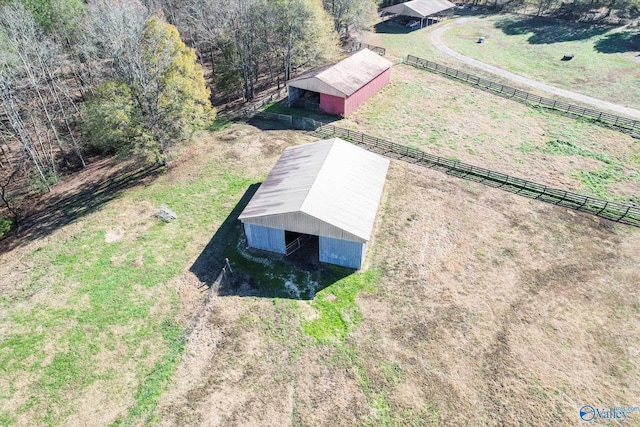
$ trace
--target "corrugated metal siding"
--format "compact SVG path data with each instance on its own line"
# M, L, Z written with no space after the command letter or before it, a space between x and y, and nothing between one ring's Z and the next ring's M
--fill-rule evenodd
M390 77L391 69L389 68L353 94L345 99L346 101L344 111L344 115L347 116L361 104L367 100L389 83Z
M277 253L284 254L286 245L285 242L285 233L283 229L279 229L261 226L259 225L245 223L244 226L249 247L266 250Z
M345 99L340 97L335 96L323 93L320 93L320 107L322 111L328 114L336 115L340 116L344 116L345 112Z
M356 269L360 269L366 249L366 244L336 239L320 236L319 241L319 261Z
M341 228L331 225L303 212L296 212L294 213L273 215L254 218L246 218L241 220L246 224L250 224L301 233L318 236L325 236L343 240L347 240L357 242L364 242L367 240L350 233Z

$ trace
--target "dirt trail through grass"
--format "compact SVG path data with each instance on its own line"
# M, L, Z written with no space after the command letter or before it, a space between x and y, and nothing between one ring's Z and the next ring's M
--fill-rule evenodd
M510 80L516 83L532 87L539 90L569 99L594 106L599 109L606 109L636 119L640 119L640 111L638 110L563 89L558 88L508 71L485 63L461 54L453 50L446 45L442 39L443 34L455 26L461 25L467 23L476 18L463 18L445 25L433 31L430 38L432 43L437 49L446 54L468 64Z

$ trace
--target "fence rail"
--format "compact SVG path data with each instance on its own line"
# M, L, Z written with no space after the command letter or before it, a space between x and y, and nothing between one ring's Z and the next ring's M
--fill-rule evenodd
M316 134L323 137L339 137L358 145L362 145L369 150L386 156L408 161L445 172L451 175L481 183L527 197L585 212L610 220L640 227L640 207L604 200L550 187L520 178L442 157L428 154L418 149L398 144L358 132L326 124L315 129Z
M411 55L408 55L404 62L415 67L422 68L463 81L530 104L537 105L597 121L624 131L640 134L640 121L608 113L598 110L586 108L567 103L562 101L546 98L499 83L494 82L462 71Z
M386 52L386 49L382 47L377 46L359 42L355 42L347 48L347 52L351 52L359 50L366 48L376 53L377 53L381 56L385 56Z
M288 115L261 112L253 116L264 119L281 121L294 128L313 132L318 137L338 137L373 152L389 157L417 164L444 172L450 175L484 184L526 197L588 213L613 221L640 227L640 207L591 197L572 192L554 188L527 180L447 158L428 154L418 149L399 144L351 130L306 118L293 117Z

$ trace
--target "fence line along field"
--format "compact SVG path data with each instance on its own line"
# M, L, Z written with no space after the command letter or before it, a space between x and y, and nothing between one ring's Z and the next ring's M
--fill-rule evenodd
M404 64L393 67L391 83L346 119L339 121L336 125L424 150L428 153L456 160L530 180L552 187L625 203L638 203L637 187L640 176L640 146L631 136L584 121L539 108L534 108Z
M543 107L563 113L595 121L619 130L640 136L640 121L594 109L582 107L562 101L535 95L530 92L522 91L510 86L486 79L424 59L408 55L402 62L410 65L453 78L478 87L527 104L534 107Z
M640 108L639 64L640 32L633 26L618 27L592 23L587 24L537 17L510 15L495 15L470 20L445 32L443 39L448 46L458 52L486 63L560 87L633 108ZM574 55L570 61L562 61L564 55ZM485 37L485 43L477 44L479 36Z

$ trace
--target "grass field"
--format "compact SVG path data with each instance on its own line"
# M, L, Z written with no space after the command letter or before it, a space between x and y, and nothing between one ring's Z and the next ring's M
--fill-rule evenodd
M188 343L170 390L160 398L158 413L162 425L374 425L378 426L481 425L575 425L582 402L632 402L640 389L636 354L640 321L635 253L640 237L638 230L613 224L410 165L393 162L378 227L365 273L345 278L317 292L315 300L306 301L240 296L231 292L212 301ZM253 142L236 148L247 163L266 141L256 129ZM269 264L273 258L254 252L253 256Z
M313 140L303 133L228 122L197 139L167 165L166 173L116 195L98 209L40 238L0 253L0 425L305 425L448 426L471 425L576 425L580 406L640 406L640 273L637 259L640 231L400 162L392 161L377 228L363 272L296 262L245 248L237 215L285 147ZM392 83L339 125L549 185L618 200L637 201L640 172L640 145L631 137L594 125L513 102L402 64L392 70ZM215 282L227 257L234 269L205 306L206 288ZM162 204L177 212L178 220L166 224L153 215ZM632 414L625 423L640 426L640 415ZM395 40L398 51L410 41Z
M429 153L444 156L566 190L573 190L590 195L627 202L638 201L637 189L640 184L640 144L630 136L589 123L537 108L532 108L413 67L400 65L393 68L391 83L338 125L403 144L423 149Z
M263 131L245 124L231 124L191 144L160 178L124 192L99 210L43 238L0 255L0 275L3 279L0 326L0 419L2 425L383 425L540 425L575 424L581 404L633 405L640 392L637 354L640 319L637 261L639 231L406 164L392 162L377 231L363 273L334 268L306 269L273 255L245 251L235 216L285 147L310 138L291 131ZM227 256L236 270L202 310L203 284L212 284ZM153 217L154 208L164 203L179 214L176 222L164 223ZM185 335L192 318L197 315L192 331Z
M444 38L447 45L458 52L492 65L560 87L634 108L640 108L640 32L636 29L621 29L590 24L576 24L539 18L522 17L507 15L494 15L473 20L447 31ZM562 57L567 54L575 55L571 61L561 61ZM479 36L485 37L485 43L477 44Z

